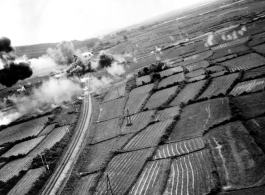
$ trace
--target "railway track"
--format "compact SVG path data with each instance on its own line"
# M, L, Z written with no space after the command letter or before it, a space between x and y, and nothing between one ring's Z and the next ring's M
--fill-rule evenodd
M54 195L58 193L61 187L73 165L78 154L78 152L82 144L83 139L85 135L85 133L88 128L89 123L92 111L92 109L91 98L90 93L86 93L84 97L83 105L82 109L81 116L78 122L76 132L73 139L72 140L69 147L63 157L60 163L54 172L46 185L41 193L41 195Z

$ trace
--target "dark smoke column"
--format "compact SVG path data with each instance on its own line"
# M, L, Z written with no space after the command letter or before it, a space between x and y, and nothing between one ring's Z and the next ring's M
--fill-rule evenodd
M33 72L28 63L22 62L17 64L11 60L4 57L5 55L8 56L8 52L9 53L15 50L13 48L11 45L11 41L9 38L3 37L1 38L0 39L0 59L4 65L4 68L0 70L0 84L4 85L8 87L12 86L13 85L19 81L17 80L23 80L31 76Z

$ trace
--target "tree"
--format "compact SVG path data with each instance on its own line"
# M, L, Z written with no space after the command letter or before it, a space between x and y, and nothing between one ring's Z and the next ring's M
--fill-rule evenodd
M128 38L125 34L123 37L126 42L128 39Z

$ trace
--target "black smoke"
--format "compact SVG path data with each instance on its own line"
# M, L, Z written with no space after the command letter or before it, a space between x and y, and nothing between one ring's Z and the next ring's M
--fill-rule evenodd
M17 80L23 80L31 76L33 72L28 63L23 62L17 63L16 63L12 60L15 60L15 56L12 54L14 50L12 46L11 45L11 41L9 38L3 37L1 38L0 39L0 62L4 64L4 68L0 70L0 84L1 84L7 87L11 87L13 85L19 81Z
M100 53L99 60L99 69L108 68L106 67L111 67L111 65L114 60L113 56L103 53L101 55Z
M29 65L29 64L23 62L16 64L13 62L10 63L10 64L3 69L0 70L0 82L1 84L7 86L5 87L10 87L16 83L19 81L17 80L23 80L31 76L33 72Z
M4 51L4 52L8 53L14 50L12 46L11 45L11 41L10 39L6 37L2 37L1 39L0 37L0 52Z

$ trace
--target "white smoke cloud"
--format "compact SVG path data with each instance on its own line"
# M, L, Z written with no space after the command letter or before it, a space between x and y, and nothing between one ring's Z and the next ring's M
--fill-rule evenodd
M75 54L74 44L73 46L72 42L70 42L64 41L60 43L54 48L49 48L47 51L48 56L52 58L57 64L63 65L72 63L73 59L73 55Z
M214 35L212 32L208 37L206 41L205 46L209 47L210 46L214 45L215 43L214 39Z
M11 113L1 112L0 110L0 126L2 125L6 125L19 118L20 116L21 118L21 114L18 112Z
M235 40L243 36L244 34L247 30L246 26L242 26L239 30L233 30L233 31L228 33L224 33L221 35L221 39L226 41L231 40ZM214 33L212 33L208 35L205 45L207 47L209 47L217 43Z
M0 69L3 69L4 68L4 64L0 58Z
M119 76L125 73L125 70L123 64L118 64L117 62L113 62L111 66L111 67L106 68L107 72L111 75L115 77Z
M46 108L51 107L55 105L62 105L66 101L70 101L74 95L79 95L82 91L80 85L75 83L68 79L64 78L58 79L51 78L47 81L43 82L41 86L37 88L33 89L32 93L28 96L24 95L13 95L7 98L13 102L16 108L15 112L8 113L0 112L0 125L7 124L20 117L31 112L36 112L41 110L45 107Z
M89 88L88 90L93 92L100 93L102 89L109 87L110 87L111 83L112 83L115 81L109 77L103 76L100 78L98 78L94 76L90 76L89 79L88 84Z
M113 57L114 59L114 60L111 64L111 66L106 68L106 71L111 75L114 77L116 77L120 76L126 72L125 69L126 60L125 57L129 57L132 55L130 54L121 55L115 54L111 54L105 51L100 51L100 52L97 57L92 60L91 61L91 68L95 70L97 70L100 66L99 62L100 56L100 55L105 54Z

